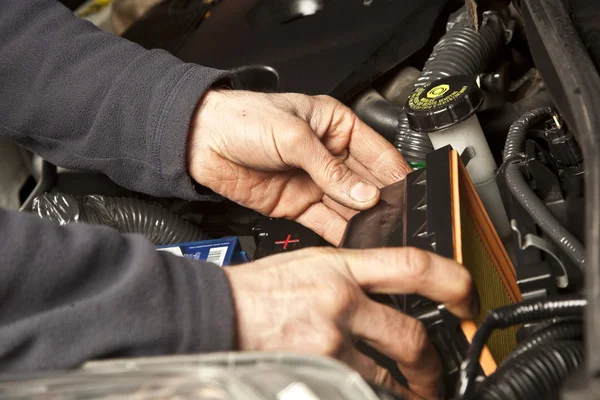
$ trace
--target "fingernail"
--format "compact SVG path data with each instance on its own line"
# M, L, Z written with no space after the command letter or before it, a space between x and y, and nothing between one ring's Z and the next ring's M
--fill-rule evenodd
M473 316L475 317L479 316L480 312L480 306L481 308L480 301L480 297L476 288L474 286L472 290L471 299L470 310Z
M354 200L358 202L367 202L371 200L376 197L378 191L377 187L369 183L363 182L357 182L352 188L350 192L350 197Z

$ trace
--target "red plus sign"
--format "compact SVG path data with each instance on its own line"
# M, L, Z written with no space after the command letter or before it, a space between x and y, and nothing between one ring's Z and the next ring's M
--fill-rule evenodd
M281 241L276 241L275 243L276 245L283 244L283 249L287 249L289 243L298 243L299 241L299 239L291 240L291 234L289 234L286 239L287 240Z

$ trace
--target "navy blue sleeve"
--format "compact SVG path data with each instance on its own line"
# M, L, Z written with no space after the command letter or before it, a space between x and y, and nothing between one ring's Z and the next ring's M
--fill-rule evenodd
M231 78L229 73L182 62L165 51L155 50L149 51L129 41L101 31L89 22L80 19L55 0L0 0L0 138L13 140L59 166L103 172L117 183L129 189L161 197L176 197L193 200L199 197L187 172L185 152L188 129L193 111L205 91L217 82Z

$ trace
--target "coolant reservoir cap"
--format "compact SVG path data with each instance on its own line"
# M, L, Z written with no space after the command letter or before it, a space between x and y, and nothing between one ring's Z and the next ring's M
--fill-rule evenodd
M465 120L472 116L484 101L484 94L472 77L460 75L443 78L416 89L412 93L405 106L405 110L411 129L418 132L432 132L447 128Z

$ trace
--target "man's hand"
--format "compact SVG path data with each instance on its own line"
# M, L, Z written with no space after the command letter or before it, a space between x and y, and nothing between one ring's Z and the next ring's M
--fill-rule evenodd
M423 325L415 319L369 299L364 292L401 294L416 293L445 304L448 310L463 318L471 318L478 313L477 296L472 296L472 280L466 269L453 261L414 248L357 250L319 249L315 248L264 258L252 264L224 269L231 283L237 321L237 342L240 350L278 351L285 350L332 356L348 363L369 380L394 388L395 384L387 372L357 350L354 344L361 340L398 362L399 367L408 380L411 390L426 398L439 398L441 366Z
M340 241L349 218L355 213L351 210L363 210L374 206L379 199L379 188L401 180L410 169L396 149L383 138L358 119L351 110L336 100L326 96L313 97L299 94L269 94L239 91L211 90L205 95L193 117L188 146L188 168L191 176L197 182L238 203L270 216L293 219L313 230L335 245Z

